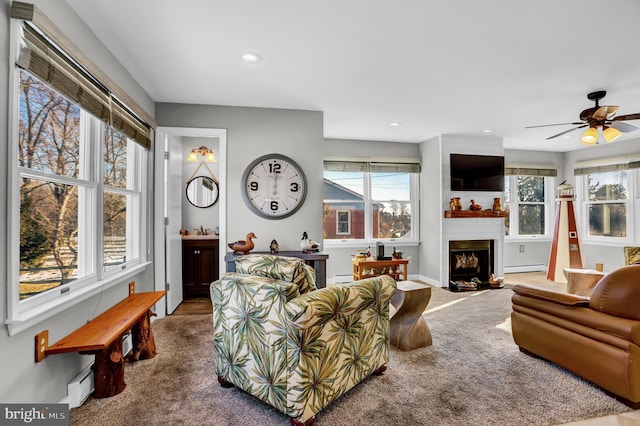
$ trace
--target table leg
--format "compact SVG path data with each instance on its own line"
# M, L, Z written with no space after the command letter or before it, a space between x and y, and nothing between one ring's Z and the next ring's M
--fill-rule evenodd
M126 385L124 381L124 362L122 354L122 338L118 338L108 347L102 351L95 354L95 361L91 368L94 373L94 387L93 398L107 398L119 394L125 389Z

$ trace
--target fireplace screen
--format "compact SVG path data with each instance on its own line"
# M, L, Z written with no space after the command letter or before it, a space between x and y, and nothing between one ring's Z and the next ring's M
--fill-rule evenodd
M493 256L494 244L493 240L466 240L462 241L449 241L449 280L454 281L471 282L487 284L494 268L493 261Z

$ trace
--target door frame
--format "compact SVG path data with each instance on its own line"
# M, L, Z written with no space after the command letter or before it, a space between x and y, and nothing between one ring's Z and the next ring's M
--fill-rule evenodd
M156 149L154 153L154 257L154 290L165 290L167 280L166 276L165 251L166 230L164 213L165 199L165 185L164 181L165 171L164 150L164 142L167 137L204 137L219 138L219 153L217 157L219 168L219 231L219 241L226 241L227 199L226 159L227 143L227 130L218 128L161 127L156 130L156 141L161 142L155 146L161 146L161 149ZM166 297L165 303L157 305L158 317L166 316L167 306ZM219 250L219 270L224 272L224 250Z

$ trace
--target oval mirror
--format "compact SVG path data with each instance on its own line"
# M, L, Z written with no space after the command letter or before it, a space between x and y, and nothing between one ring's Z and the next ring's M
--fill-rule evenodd
M186 189L186 195L189 202L194 206L200 208L206 208L215 204L219 195L219 190L218 183L210 177L206 176L197 176L187 182Z

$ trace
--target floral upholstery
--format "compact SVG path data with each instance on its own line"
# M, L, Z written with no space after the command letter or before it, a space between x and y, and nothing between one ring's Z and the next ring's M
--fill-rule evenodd
M211 285L211 297L213 305L214 345L215 366L218 377L259 398L294 419L304 422L389 361L389 300L396 291L395 281L387 276L374 277L347 284L342 284L303 293L296 283L271 277L236 272L226 274ZM272 265L280 265L279 261L273 261Z
M316 290L315 281L315 272L313 268L296 257L291 257L268 255L252 254L237 257L235 260L236 272L239 273L264 276L297 283L301 293Z

